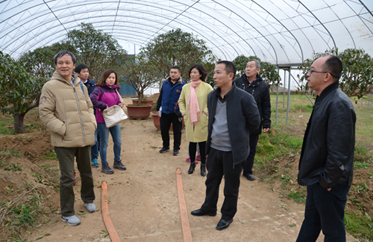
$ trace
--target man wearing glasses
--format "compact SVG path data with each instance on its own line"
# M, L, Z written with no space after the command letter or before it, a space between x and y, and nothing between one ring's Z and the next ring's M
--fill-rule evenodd
M328 55L318 59L312 64L307 76L308 86L316 92L317 96L313 110L305 132L299 165L298 184L307 186L307 197L305 211L305 217L296 242L313 242L317 240L321 229L325 237L325 241L346 241L346 235L344 221L344 210L353 175L353 163L355 139L355 131L356 115L350 98L338 88L342 69L342 64L340 59L336 56Z

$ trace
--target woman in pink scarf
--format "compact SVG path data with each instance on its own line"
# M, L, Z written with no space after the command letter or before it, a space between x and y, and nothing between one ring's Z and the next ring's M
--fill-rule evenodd
M206 78L207 72L202 65L196 64L191 67L189 71L190 83L184 85L178 102L179 104L180 111L184 117L186 133L186 137L189 142L189 154L191 163L187 174L193 174L196 165L195 161L197 144L199 145L201 158L201 175L206 176L206 171L205 167L206 163L206 144L208 132L207 123L208 125L208 120L207 99L208 95L213 89L210 85L202 81Z

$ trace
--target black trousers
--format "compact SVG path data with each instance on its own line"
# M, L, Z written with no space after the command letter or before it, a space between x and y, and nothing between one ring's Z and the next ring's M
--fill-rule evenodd
M337 185L329 191L321 186L319 183L307 186L307 197L305 211L305 217L296 242L316 242L321 230L325 236L325 242L334 242L336 241L341 242L346 241L346 234L344 220L344 211L348 193L350 189L350 186L344 185Z
M198 143L193 142L189 142L189 154L191 163L194 163L195 161L196 154L197 148L197 144L199 145L200 151L201 160L201 164L205 164L206 162L206 141L202 142L198 142Z
M251 175L253 174L252 170L254 162L256 152L257 148L258 138L259 140L259 134L251 134L249 137L250 148L250 152L248 157L244 165L244 168L243 175Z
M181 117L180 120L177 114L176 116L176 113L168 114L162 113L160 118L161 134L163 142L163 148L168 148L170 147L170 143L169 130L172 122L173 127L174 139L174 150L180 150L181 138L182 121Z
M217 205L219 194L219 188L223 175L225 180L224 189L224 194L225 198L221 209L222 219L229 220L233 218L237 211L237 206L240 182L240 176L242 169L242 164L233 165L233 159L232 152L227 152L221 151L211 148L209 154L206 166L208 170L207 178L205 183L206 187L206 196L205 201L201 208L201 210L208 212L217 212Z

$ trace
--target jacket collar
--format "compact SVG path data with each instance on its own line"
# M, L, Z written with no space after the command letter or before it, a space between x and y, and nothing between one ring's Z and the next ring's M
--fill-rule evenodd
M233 96L234 96L234 92L235 93L237 88L235 84L233 84L231 89L224 97L224 99L228 99ZM221 97L220 92L221 94L221 89L219 88L216 89L216 94L219 99Z
M54 79L65 83L69 85L71 85L70 81L69 81L65 78L56 70L53 74L51 79ZM77 86L80 81L80 78L77 76L73 76L73 79L71 80L74 80L74 86Z
M178 83L178 84L182 84L182 80L180 76L179 78L175 84ZM171 82L171 78L169 76L166 80L167 82Z
M339 81L335 81L337 82L334 82L328 86L321 92L320 96L317 97L316 101L321 101L330 93L334 90L338 88L339 86Z
M257 73L256 78L252 83L263 81L260 75L258 74ZM241 76L243 80L244 80L248 83L249 83L248 78L246 75L247 74L244 74Z

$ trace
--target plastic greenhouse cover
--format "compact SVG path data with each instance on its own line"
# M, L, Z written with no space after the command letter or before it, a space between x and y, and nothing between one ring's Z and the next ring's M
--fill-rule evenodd
M22 1L8 0L0 1L0 50L11 55L15 58L30 50L64 40L68 31L79 28L80 23L92 23L94 27L112 35L129 54L138 53L140 48L157 35L178 28L206 41L207 45L219 59L232 60L239 55L256 55L261 59L275 64L286 65L291 64L295 65L312 56L313 52L321 52L336 47L342 50L349 48L361 48L373 56L373 17L372 13L373 0L260 0L255 1L243 0L136 0L129 1L67 0L62 1L50 0L26 0Z

